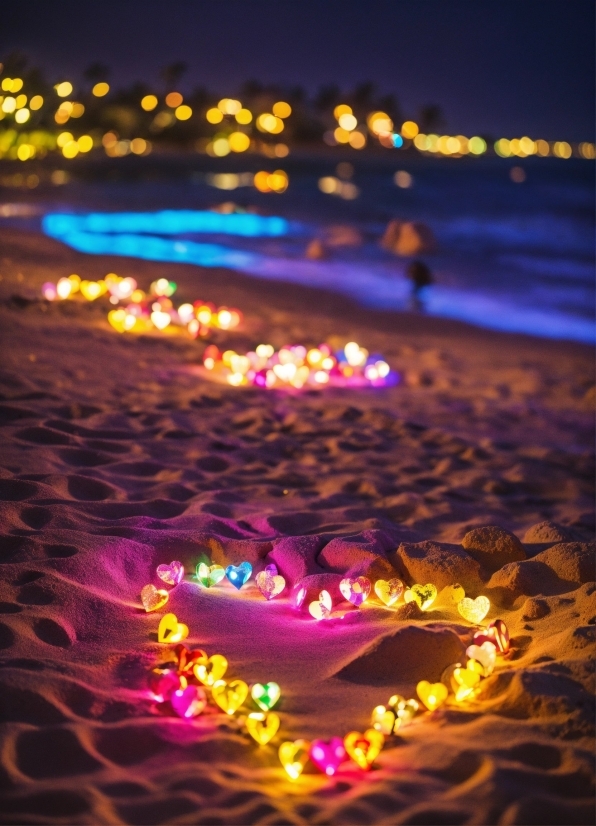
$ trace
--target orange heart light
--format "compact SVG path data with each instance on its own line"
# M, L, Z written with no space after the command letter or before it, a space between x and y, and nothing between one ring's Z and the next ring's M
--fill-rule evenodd
M292 780L296 780L301 774L309 758L310 743L306 740L300 739L295 741L287 741L281 744L278 752L280 761L286 772Z
M255 741L261 745L266 745L276 734L280 726L280 717L274 712L255 712L249 714L246 719L246 728Z
M189 632L188 626L179 622L175 614L171 613L166 613L161 619L158 628L158 643L176 643L181 641L187 637Z
M436 683L432 684L425 680L418 682L416 689L419 698L429 711L433 711L441 706L446 700L448 696L448 688L442 683Z
M316 620L320 620L329 618L332 608L332 600L328 591L324 590L320 592L318 601L311 602L309 605L309 612Z
M478 624L486 617L490 609L490 600L485 596L478 596L475 600L467 597L461 600L457 605L460 615L471 623Z
M212 693L212 698L217 704L226 714L231 715L235 713L244 703L248 695L248 686L243 680L235 680L227 683L223 680L218 680L213 684Z
M375 582L374 589L377 596L385 605L390 606L398 601L404 590L404 586L401 580L397 578L393 578L387 581L382 579Z
M362 733L355 731L348 733L344 739L344 744L346 751L352 760L363 770L368 770L383 748L384 740L383 734L375 729L371 728Z
M141 600L144 608L147 613L159 610L161 608L168 602L169 596L168 591L161 589L157 589L152 583L143 587L141 591Z
M428 610L435 600L437 596L437 589L433 584L429 583L425 585L415 584L405 592L404 597L406 603L415 602L422 611Z
M193 671L197 680L206 685L212 686L223 677L227 670L228 662L224 655L216 654L208 658L202 658L194 664Z

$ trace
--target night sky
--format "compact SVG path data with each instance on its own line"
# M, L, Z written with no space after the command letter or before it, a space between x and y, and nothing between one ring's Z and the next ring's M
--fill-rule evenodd
M100 61L112 67L111 83L118 85L141 79L158 87L160 68L179 59L189 64L180 91L201 85L230 96L248 78L285 85L302 85L311 93L323 84L335 83L346 89L368 79L382 91L395 93L406 115L414 116L421 104L438 103L446 115L446 132L512 137L527 134L535 139L594 140L594 5L592 0L355 0L107 0L92 2L64 0L14 0L0 11L0 56L17 49L45 68L51 79L77 79L91 62Z

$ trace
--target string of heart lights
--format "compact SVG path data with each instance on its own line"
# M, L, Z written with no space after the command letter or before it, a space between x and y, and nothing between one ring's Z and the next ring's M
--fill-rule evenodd
M394 736L424 711L432 713L444 705L465 703L477 697L482 680L488 677L510 650L509 632L503 620L495 619L474 633L472 643L466 649L467 663L455 663L446 669L439 682L421 681L416 686L417 699L394 694L386 703L373 709L369 728L363 732L351 731L342 738L284 741L277 746L279 759L289 778L297 780L309 762L326 775L333 776L348 758L365 772L371 768L388 738ZM191 719L202 713L210 702L231 717L239 712L238 725L262 747L277 737L282 718L273 709L281 698L281 687L274 681L249 685L240 678L229 680L227 658L219 653L209 655L202 649L190 650L180 643L189 635L189 628L171 612L161 616L157 636L159 644L173 645L148 674L150 697L184 719ZM374 594L386 608L391 609L401 600L415 603L425 612L437 601L456 607L460 615L472 624L479 625L491 609L488 597L467 598L461 585L446 586L439 596L433 584L414 584L407 588L397 577L387 581L380 579L374 583ZM193 579L207 590L226 580L239 591L252 577L253 566L246 561L236 565L224 566L199 562ZM359 609L367 602L373 589L370 578L360 576L342 578L339 588L343 598ZM273 599L286 590L286 581L274 565L269 565L254 577L256 587L267 601ZM329 591L321 591L318 599L308 605L309 614L318 622L343 617L346 612L334 611ZM141 599L146 612L158 611L167 604L170 591L148 583L141 591ZM158 565L157 576L173 589L185 579L182 562L174 561L167 565ZM299 584L292 590L292 605L298 610L302 609L308 591ZM250 710L248 695L259 711Z
M211 329L232 330L240 324L242 317L238 310L226 307L217 307L211 303L200 300L175 306L172 299L177 289L176 283L162 277L152 283L148 293L138 288L136 280L131 277L123 278L112 272L98 281L83 280L75 274L59 279L57 283L47 282L42 285L42 295L47 301L74 300L85 300L92 302L105 296L111 305L121 305L109 310L107 317L109 323L118 332L146 333L150 331L179 330L185 329L192 338L205 337Z

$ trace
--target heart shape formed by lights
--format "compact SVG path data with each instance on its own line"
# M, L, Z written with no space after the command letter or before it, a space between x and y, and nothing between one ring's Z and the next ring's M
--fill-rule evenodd
M281 744L278 752L280 761L287 774L291 779L296 780L301 774L309 758L309 753L310 745L309 741L302 739L294 741L287 741Z
M173 709L180 717L189 718L196 716L203 711L207 703L205 692L202 688L194 685L189 685L185 688L182 688L175 691L169 697L170 703Z
M404 586L401 580L397 578L393 578L387 581L382 579L375 581L374 589L377 596L386 606L390 606L398 601L404 590Z
M371 726L376 730L386 736L396 733L401 721L397 718L394 710L388 709L383 705L379 705L373 709L371 717Z
M248 686L243 680L235 680L227 683L223 680L218 680L213 684L212 693L212 698L223 711L230 715L234 714L244 703L248 695Z
M479 683L483 675L483 666L474 659L469 659L465 668L458 666L454 668L451 679L452 687L454 691L456 701L460 702L465 699L470 697Z
M228 662L224 655L216 654L208 658L202 658L194 664L193 671L196 678L202 683L206 685L211 686L223 677L227 670Z
M266 745L276 734L280 726L280 717L274 712L253 712L248 715L246 719L246 728L255 741L261 745Z
M437 589L431 582L424 585L416 584L405 592L404 597L406 603L415 602L422 611L427 611L437 598Z
M382 733L373 728L371 728L362 733L355 731L349 732L344 738L344 744L346 751L352 760L363 770L368 770L382 749L384 742L384 737Z
M485 596L478 596L475 600L466 597L459 602L457 607L461 616L473 624L479 624L486 616L490 609L490 600Z
M320 620L329 618L332 608L332 600L328 591L324 590L319 593L318 601L314 601L309 604L309 612L314 619Z
M499 653L505 654L509 651L510 645L510 638L508 629L505 622L499 618L489 623L486 629L476 632L473 639L476 644L481 645L485 642L491 642Z
M162 589L157 589L152 583L143 587L141 591L141 600L144 608L147 613L159 610L162 607L169 601L169 595L167 591Z
M149 688L155 700L160 703L168 700L173 692L183 688L181 679L175 669L169 669L155 669L150 672L148 679Z
M428 681L424 680L418 683L416 689L418 696L428 710L433 711L442 705L446 701L448 694L448 688L442 683L436 683L432 684Z
M196 567L196 578L203 586L208 588L220 582L226 575L225 569L220 565L216 564L210 566L205 563L199 563Z
M371 581L366 577L360 576L355 578L347 577L340 580L339 589L343 597L356 606L359 606L367 600L371 590Z
M284 577L279 574L276 565L268 565L265 570L257 574L255 578L257 586L264 597L269 600L280 594L286 586L286 581Z
M173 561L168 565L162 564L157 567L157 574L162 581L169 585L173 586L177 585L181 582L184 575L184 567L180 561Z
M250 577L252 573L252 566L249 562L245 561L238 566L230 565L225 569L225 574L232 585L239 590L246 582Z
M413 698L407 699L400 695L393 695L388 702L388 706L395 711L397 718L404 724L411 721L419 710L419 703Z
M469 658L475 660L481 664L484 672L482 676L487 677L493 672L496 661L496 650L494 645L490 641L485 641L481 646L473 644L466 649L466 653Z
M318 739L312 742L309 752L309 756L312 762L323 772L329 776L333 776L345 758L346 754L344 744L341 738L334 737L328 742Z
M179 622L175 614L171 613L167 613L162 616L158 628L158 643L171 643L180 642L188 636L189 632L188 626Z
M252 700L264 711L268 711L276 705L281 695L281 691L279 685L275 682L269 682L264 685L258 683L252 686L251 691Z
M179 643L174 650L176 658L178 673L187 676L192 675L195 664L201 661L205 661L208 659L207 654L204 650L200 649L189 650L183 645Z

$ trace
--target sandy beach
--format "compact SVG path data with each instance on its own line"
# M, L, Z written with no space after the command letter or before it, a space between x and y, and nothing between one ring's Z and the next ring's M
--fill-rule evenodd
M0 819L2 823L150 824L593 824L594 644L596 613L594 561L594 358L590 346L488 331L445 319L367 310L338 295L213 269L81 254L41 235L3 228L0 233L2 499L0 660L3 702ZM163 276L177 282L180 301L201 298L241 309L245 322L233 333L215 332L210 342L240 351L261 343L342 346L350 340L384 356L402 378L397 387L287 392L215 384L199 369L205 342L175 335L119 335L107 324L105 303L43 302L41 284L74 273L97 280L109 272L134 277L142 288ZM289 589L303 581L313 593L325 586L339 602L338 583L344 575L463 586L471 598L484 593L492 602L487 621L502 617L511 631L512 649L472 701L421 716L389 740L368 774L346 764L330 779L308 767L296 783L288 780L276 754L281 740L327 738L369 728L371 710L397 692L412 698L419 680L439 681L446 667L463 657L476 629L440 598L428 613L402 602L392 611L375 600L327 625L291 608ZM161 612L144 613L139 594L147 583L158 585L156 566L181 560L188 578L171 592L167 608L191 628L187 645L227 656L230 674L249 683L275 681L282 687L281 730L269 746L257 746L233 719L212 710L188 722L157 706L147 695L147 672L163 652L156 635ZM202 590L191 576L202 554L224 566L248 560L256 572L274 562L289 586L279 598L267 603L252 583L237 592L228 584Z

